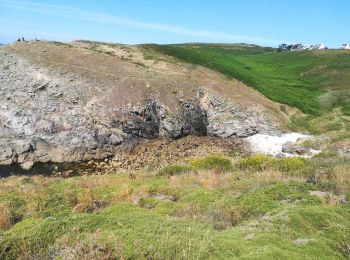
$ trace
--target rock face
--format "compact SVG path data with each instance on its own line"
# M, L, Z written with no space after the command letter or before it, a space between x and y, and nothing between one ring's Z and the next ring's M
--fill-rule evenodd
M0 72L0 93L1 97L0 106L0 164L23 163L27 161L39 161L43 162L52 161L60 162L74 160L83 160L112 155L111 147L121 143L124 135L120 130L93 125L84 114L84 106L79 101L80 94L76 85L83 83L74 82L74 77L64 76L59 72L51 76L44 70L29 64L11 54L0 53L1 67Z
M105 108L105 102L110 94L119 89L100 89L92 82L76 73L66 71L60 67L47 67L32 63L17 54L0 49L0 165L20 164L27 169L31 167L34 162L63 162L99 159L113 156L119 146L133 145L141 140L165 137L176 139L192 134L199 135L207 135L225 138L234 136L245 137L260 132L272 131L274 129L271 122L255 107L244 107L231 102L223 96L210 92L208 88L194 87L194 96L176 96L177 109L171 109L166 105L155 91L151 90L147 92L142 101L123 103L115 99Z

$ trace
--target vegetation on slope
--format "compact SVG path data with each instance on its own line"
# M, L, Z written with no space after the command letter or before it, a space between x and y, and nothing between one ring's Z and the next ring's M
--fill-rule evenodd
M350 160L323 153L316 158L309 160L295 158L271 159L260 155L243 158L225 158L214 156L197 160L186 165L160 170L161 174L154 172L123 173L107 175L83 176L66 179L40 177L12 177L2 180L0 184L0 259L117 259L230 259L234 258L253 259L305 259L334 258L347 259L350 255L350 188Z
M315 115L319 115L325 112L329 112L338 107L342 109L345 114L350 114L350 93L349 89L350 75L350 52L342 50L310 51L300 52L279 52L275 49L249 45L196 44L181 44L177 45L145 45L144 48L150 50L154 50L183 60L195 64L202 65L222 73L230 77L236 78L253 87L272 100L295 107L308 114Z

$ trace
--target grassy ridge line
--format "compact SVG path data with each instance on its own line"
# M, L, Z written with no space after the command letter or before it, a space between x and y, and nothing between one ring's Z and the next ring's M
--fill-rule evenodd
M313 115L319 115L332 109L340 106L347 112L349 104L346 99L336 98L339 100L332 100L332 104L327 106L320 104L319 97L326 92L326 88L332 87L338 91L346 91L347 80L350 76L348 69L350 65L350 55L344 52L329 50L326 52L276 52L276 49L245 45L186 44L182 45L145 45L144 47L149 48L167 55L178 58L187 62L204 66L222 73L230 77L235 78L250 86L255 88L271 100L295 107L308 114ZM336 68L338 75L332 73Z

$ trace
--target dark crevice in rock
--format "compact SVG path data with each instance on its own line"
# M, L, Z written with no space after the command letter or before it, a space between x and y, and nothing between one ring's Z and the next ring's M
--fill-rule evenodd
M164 105L153 100L149 100L144 107L131 107L127 113L126 111L126 120L113 120L112 123L113 127L121 128L123 132L133 138L138 138L153 139L161 136L165 136L176 139L186 136L190 134L205 135L207 134L207 125L208 125L206 112L200 106L198 100L188 101L183 100L179 101L182 107L182 111L177 114L172 114L166 109Z
M130 110L130 114L129 118L125 121L119 123L124 133L135 137L139 137L149 139L153 139L159 137L159 124L160 120L156 102L152 101L148 101L145 107L141 108L134 108L134 110Z

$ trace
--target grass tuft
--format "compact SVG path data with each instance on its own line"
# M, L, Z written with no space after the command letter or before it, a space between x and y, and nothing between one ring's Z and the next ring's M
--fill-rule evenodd
M191 172L192 171L192 167L187 165L171 165L163 168L159 171L158 171L157 175L162 176L171 176L179 174Z
M202 159L197 159L190 162L190 165L196 170L212 170L216 171L227 172L232 170L232 164L230 160L220 156L216 156L212 155L214 156L209 156Z
M2 203L0 205L0 230L5 230L10 228L13 222L13 215L11 211L11 209L8 204Z

